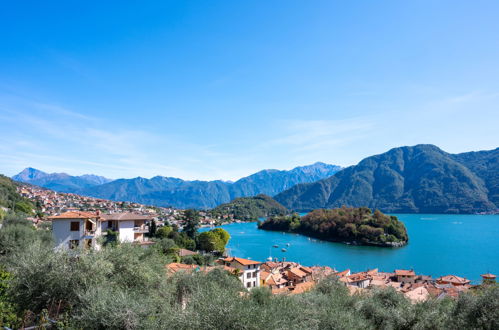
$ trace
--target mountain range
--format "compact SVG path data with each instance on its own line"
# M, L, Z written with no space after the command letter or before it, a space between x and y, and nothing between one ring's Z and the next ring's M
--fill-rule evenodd
M49 174L29 167L13 177L14 180L45 187L56 191L73 193L100 198L121 201L131 201L149 205L166 206L173 206L177 208L189 208L208 209L227 202L239 197L247 197L262 194L273 196L297 184L312 182L329 177L343 168L337 166L318 162L312 165L297 167L291 170L263 170L234 182L227 182L219 180L213 181L189 181L170 177L158 176L148 179L139 177L131 179L119 179L114 181L94 175L73 176L63 173L55 173Z
M48 173L29 167L18 174L12 177L13 180L27 183L43 187L60 192L73 193L79 190L110 182L113 180L100 176L89 174L78 176L72 176L65 173Z
M274 197L279 202L290 210L307 211L319 208L332 208L344 206L356 207L365 206L385 212L396 213L467 213L496 212L499 208L499 148L488 151L470 152L458 154L450 154L433 145L415 145L417 146L394 148L385 153L365 158L355 166L351 166L330 177L311 183L298 184Z

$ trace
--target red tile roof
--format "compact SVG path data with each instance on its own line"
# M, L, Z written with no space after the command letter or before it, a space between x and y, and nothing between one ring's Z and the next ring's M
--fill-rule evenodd
M68 211L56 216L51 216L47 218L50 219L82 219L95 218L99 216L96 213L79 211Z
M313 273L311 272L313 272L311 268L304 266L300 266L300 269L305 272L311 274Z
M165 266L168 272L173 273L175 273L179 271L184 271L191 272L200 266L196 265L192 265L177 263L170 263Z
M495 279L496 277L496 275L489 273L485 274L483 274L480 276L486 279Z
M123 220L149 220L153 218L153 217L149 215L145 215L137 214L129 212L121 212L123 213L103 214L101 216L102 220L125 221Z
M301 277L306 277L307 275L307 273L298 268L292 268L287 271L298 277L303 278Z
M316 282L311 281L309 282L305 282L297 284L291 292L290 294L299 294L310 290L314 287L315 283Z
M240 263L240 264L245 266L250 265L258 265L262 263L255 261L252 260L235 257L229 257L224 259L223 260L223 261L228 262L235 262L233 261Z
M395 275L398 276L415 276L415 272L412 270L395 270Z
M446 275L448 276L443 276L437 279L437 282L448 282L452 284L462 285L470 283L470 280L458 276L452 275Z
M348 270L343 270L345 271L335 273L336 276L341 277L347 276L350 272L350 269L346 269Z
M365 273L357 273L347 276L347 277L348 282L358 282L368 280L371 278Z

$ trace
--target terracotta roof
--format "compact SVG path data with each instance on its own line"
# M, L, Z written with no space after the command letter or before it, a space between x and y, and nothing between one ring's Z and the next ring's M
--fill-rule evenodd
M348 282L358 282L368 280L371 278L365 273L355 273L357 274L353 274L346 277Z
M292 268L287 271L289 272L296 276L301 277L306 277L307 275L307 273L306 273L300 269L298 268Z
M271 274L270 272L264 271L260 271L260 278L263 280L267 280L267 279Z
M312 269L308 267L304 266L300 266L300 269L305 272L311 274L312 274Z
M149 220L153 218L153 217L149 215L145 215L137 214L129 212L122 212L124 213L103 214L101 216L102 220L122 221L127 220Z
M453 275L446 275L448 276L443 276L437 279L437 282L449 282L449 283L461 285L467 284L471 281L464 278Z
M482 274L481 277L488 279L495 279L496 277L496 275L489 273L485 274Z
M283 278L281 274L271 274L266 281L266 285L270 286L275 285L279 285L287 283L287 280Z
M249 265L254 265L261 264L260 262L254 261L252 260L235 257L229 257L224 259L223 260L223 261L228 262L233 262L235 261L241 264L246 266Z
M270 268L274 268L278 266L279 266L279 264L274 262L268 261L264 263L266 264L265 265L269 266Z
M94 218L98 217L96 213L79 211L68 211L56 216L51 216L47 218L50 219L83 219Z
M316 282L311 281L309 282L305 282L297 284L291 292L291 294L299 294L308 291L314 287L315 283Z
M415 272L412 270L395 270L395 275L398 276L415 276Z
M165 266L168 272L173 273L175 273L179 271L185 271L190 272L194 270L200 266L196 265L190 265L178 263L170 263Z
M338 272L333 275L335 275L339 277L341 277L348 276L350 273L350 269L348 269L341 272Z

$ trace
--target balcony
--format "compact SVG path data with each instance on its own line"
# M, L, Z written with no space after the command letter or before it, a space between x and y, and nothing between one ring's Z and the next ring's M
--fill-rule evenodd
M140 226L135 226L133 229L134 233L148 233L149 231L149 227L144 225Z
M84 234L85 238L93 238L95 235L95 230L85 230Z

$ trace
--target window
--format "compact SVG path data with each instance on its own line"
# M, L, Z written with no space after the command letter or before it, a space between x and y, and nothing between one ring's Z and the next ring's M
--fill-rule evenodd
M256 278L257 276L257 271L253 272L253 277Z
M80 229L80 223L78 222L71 222L70 225L70 230L73 231L79 231Z
M251 278L251 272L250 274L248 271L247 276L248 279Z
M251 283L249 282L248 281L246 285L248 289L249 288L251 287Z
M78 248L79 244L79 240L70 240L69 243L69 247L70 249L74 249Z

